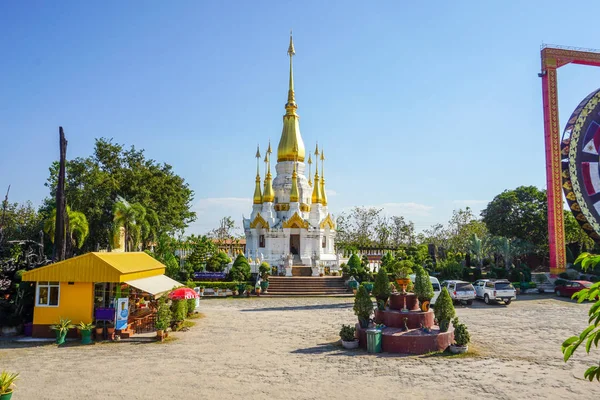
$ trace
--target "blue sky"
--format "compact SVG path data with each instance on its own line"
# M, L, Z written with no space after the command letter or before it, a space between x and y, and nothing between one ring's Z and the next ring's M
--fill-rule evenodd
M294 60L296 96L304 141L311 150L316 140L325 147L330 209L337 213L355 205L384 206L388 214L405 215L421 230L434 223L447 221L454 209L469 205L477 211L501 191L523 185L545 186L544 153L539 51L542 42L600 49L597 29L592 16L600 14L599 2L529 1L482 2L478 1L430 2L415 5L408 2L313 1L309 2L179 2L150 1L62 2L0 2L0 138L0 193L11 183L11 200L40 202L47 194L48 165L58 157L57 130L62 125L69 141L68 158L90 155L95 138L103 136L144 149L149 157L173 165L195 191L195 206L200 218L189 230L200 233L215 226L220 216L248 214L254 186L255 144L278 143L287 92L288 60L286 55L289 29L293 28L296 53ZM561 121L565 121L581 99L599 86L600 68L568 66L559 70Z

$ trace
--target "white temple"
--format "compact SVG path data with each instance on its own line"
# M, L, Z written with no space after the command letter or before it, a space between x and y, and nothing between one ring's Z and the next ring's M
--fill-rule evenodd
M266 152L264 185L261 189L261 180L259 168L260 150L256 149L257 171L252 213L249 219L244 218L243 222L246 238L246 255L249 260L256 259L268 262L271 266L286 267L286 276L292 276L292 267L312 267L311 275L318 276L325 266L334 270L338 268L338 262L334 247L335 223L328 211L324 174L324 153L316 146L314 154L314 181L311 180L313 159L309 153L307 163L305 163L306 150L300 132L294 89L292 59L295 53L291 35L288 53L290 60L290 68L288 100L285 106L286 112L283 118L283 128L277 151L276 177L272 178L270 161L272 152L270 142ZM319 166L322 172L319 176Z

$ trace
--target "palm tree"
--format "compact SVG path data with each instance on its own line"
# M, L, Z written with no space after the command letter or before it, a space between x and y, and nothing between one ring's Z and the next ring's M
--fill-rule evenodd
M473 233L470 238L468 244L468 248L470 252L474 254L478 261L478 265L480 269L482 267L483 259L483 240L478 237L475 233Z
M69 227L68 231L70 235L69 239L73 245L80 249L81 248L89 233L89 226L85 214L77 211L72 211L67 205L68 227ZM56 216L57 212L54 208L50 217L45 220L43 230L49 237L52 243L54 243L55 234Z
M158 237L159 219L157 213L153 210L147 207L144 218L140 222L141 226L141 230L142 246L144 250L149 244L156 244Z
M124 229L125 238L124 251L130 251L133 249L137 249L142 239L142 227L146 214L146 209L139 203L130 204L125 201L118 201L113 208L113 231L112 238L113 248L118 246L118 239L120 236L120 230Z

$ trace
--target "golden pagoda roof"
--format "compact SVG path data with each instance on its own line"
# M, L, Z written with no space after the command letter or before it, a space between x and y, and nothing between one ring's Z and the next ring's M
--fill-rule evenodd
M293 73L293 64L292 59L295 53L292 36L290 33L290 44L288 50L288 54L290 58L290 69L288 95L288 100L285 106L286 112L283 118L283 128L278 148L277 159L278 162L285 161L298 161L303 162L305 158L305 147L301 135L299 125L299 117L296 113L297 107L295 100Z

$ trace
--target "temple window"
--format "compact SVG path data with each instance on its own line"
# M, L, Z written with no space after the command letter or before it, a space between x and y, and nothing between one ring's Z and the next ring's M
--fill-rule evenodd
M265 246L265 235L259 235L259 246L260 248L264 248Z
M328 237L324 236L322 238L322 248L326 248L327 242L327 238Z

